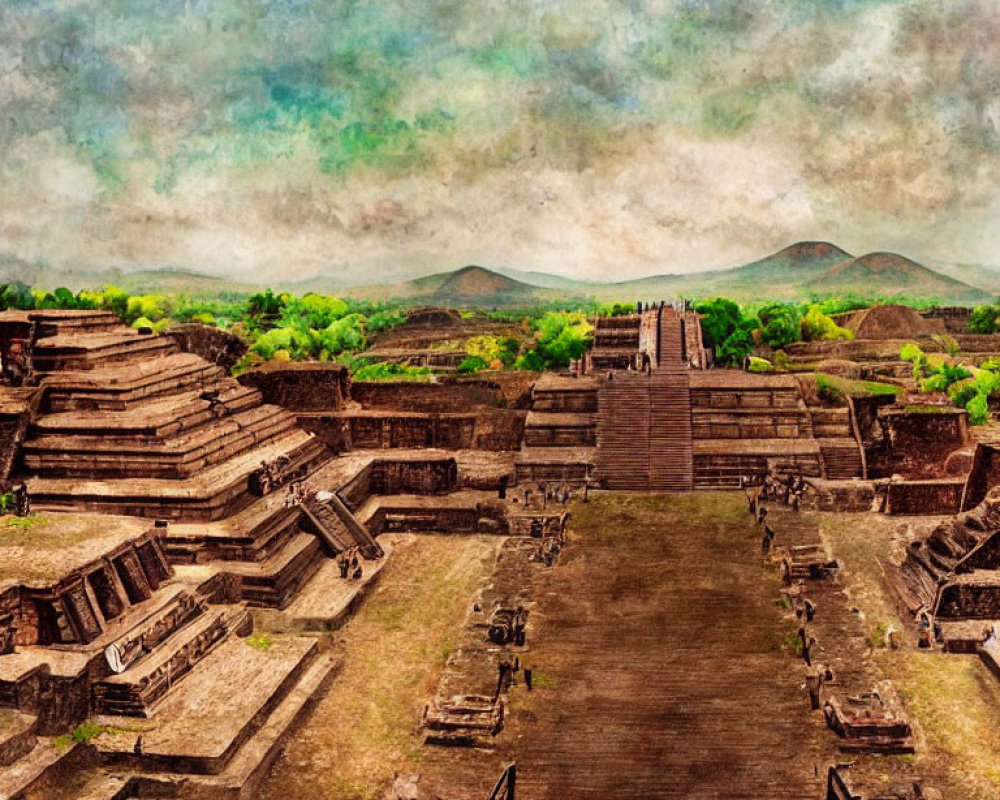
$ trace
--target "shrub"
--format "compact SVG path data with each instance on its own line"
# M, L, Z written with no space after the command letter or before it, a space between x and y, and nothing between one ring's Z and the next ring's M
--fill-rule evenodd
M956 407L965 407L969 401L979 393L975 379L969 378L951 384L947 389L949 397Z
M971 314L968 326L970 332L978 334L991 334L997 332L997 322L1000 317L1000 306L996 305L985 305L974 308Z
M985 424L989 419L989 410L986 396L981 394L976 394L966 405L966 410L968 411L970 424L975 425Z
M407 363L401 364L393 362L376 362L376 363L361 367L354 375L354 381L411 381L424 382L432 380L433 376L431 368L425 367L416 367Z
M802 338L808 341L835 340L847 340L855 338L853 332L837 325L830 316L823 313L819 305L815 304L810 306L806 314L802 317L801 324Z
M457 367L457 372L464 374L473 374L486 369L490 366L481 356L467 356Z

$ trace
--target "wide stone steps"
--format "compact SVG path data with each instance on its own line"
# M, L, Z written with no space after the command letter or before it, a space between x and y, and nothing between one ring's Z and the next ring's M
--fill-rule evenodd
M172 564L194 564L211 560L228 561L264 561L280 550L288 540L298 533L302 514L300 507L282 505L257 519L247 520L245 524L238 518L234 518L234 530L240 531L238 535L227 529L216 533L213 527L169 525L163 541L164 550ZM257 503L263 503L265 499L261 498Z
M842 480L861 476L863 466L858 443L853 439L820 439L820 447L824 467L825 477L830 480Z
M95 713L144 717L150 715L156 707L180 681L190 674L200 660L225 639L241 620L236 618L226 609L213 609L201 614L160 643L148 654L120 674L110 676L94 685L92 699Z
M277 458L288 457L288 473L304 472L329 459L329 452L320 440L298 429L292 429L287 434L206 469L187 479L137 478L118 480L37 477L28 479L29 491L34 506L41 510L84 510L105 513L180 520L217 520L240 511L253 501L253 495L249 493L251 477L259 469L261 461L274 462Z
M209 789L216 800L242 800L253 795L254 789L263 782L287 740L315 704L328 690L339 669L340 662L333 653L318 654L272 711L245 740L219 773L211 776L192 778L194 782Z
M232 416L212 420L194 430L164 440L117 437L42 436L28 441L23 448L23 462L26 469L41 476L98 478L103 477L182 479L271 441L295 428L295 417L277 406L262 405Z
M595 477L601 485L613 490L647 490L649 485L649 461L648 440L650 425L648 377L624 375L604 382L599 389L599 407Z
M100 737L94 742L105 765L148 773L187 774L192 782L204 780L198 776L222 776L245 755L244 772L269 765L267 756L273 744L295 723L308 700L320 692L335 663L330 654L321 652L316 638L274 636L259 648L251 646L246 640L231 636L197 665L197 679L186 680L159 705L142 732L141 754L134 752L135 733ZM131 727L128 717L96 716L98 722L123 728ZM184 796L253 797L251 785L247 794L229 793L206 791ZM264 734L260 749L253 744L259 734ZM240 784L245 785L250 775L244 774Z
M88 370L110 365L124 365L178 352L178 345L171 337L143 335L123 326L120 331L51 336L38 340L33 351L33 364L38 373L69 369Z
M593 447L596 443L596 418L595 414L560 412L541 412L533 409L527 416L523 440L525 447Z
M47 388L46 407L49 412L80 410L101 410L120 411L144 400L194 389L214 389L225 375L223 369L193 354L176 353L161 357L151 358L125 368L117 366L85 371L77 370L58 372L45 376L40 384Z
M528 482L559 482L584 483L589 477L593 477L596 449L592 447L567 448L563 447L524 447L515 458L515 479L517 483Z
M226 562L225 567L226 572L238 576L242 583L242 599L250 605L280 609L286 607L300 588L310 579L323 562L320 540L314 535L299 531L278 551L262 562Z
M693 488L692 451L692 431L689 382L687 375L682 373L668 374L656 375L652 380L650 388L649 487L652 491L685 491Z
M215 406L201 396L203 390L187 391L153 398L130 405L128 409L111 411L105 410L75 411L48 414L34 421L31 432L33 436L54 435L98 435L107 439L113 436L128 437L162 438L195 428L205 422L259 406L263 402L259 391L228 380L223 380L217 387L219 395Z
M849 412L847 408L837 408L835 409L810 409L810 413L814 434L818 438L850 438L852 435Z
M120 330L123 326L119 317L111 311L99 310L60 310L50 309L41 313L29 312L28 316L38 321L38 337L48 337L67 334L96 333L103 333Z

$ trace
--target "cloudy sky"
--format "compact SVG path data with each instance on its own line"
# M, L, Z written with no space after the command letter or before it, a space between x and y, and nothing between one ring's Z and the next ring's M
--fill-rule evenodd
M332 276L353 284L391 281L477 262L603 280L735 266L802 239L828 239L855 253L888 248L933 263L1000 264L1000 101L1000 3L989 0L330 0L3 0L0 14L0 259L82 269L175 266L241 278Z

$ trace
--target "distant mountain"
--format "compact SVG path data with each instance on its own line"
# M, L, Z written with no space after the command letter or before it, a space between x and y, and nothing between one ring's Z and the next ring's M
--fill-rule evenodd
M157 293L203 295L214 295L224 292L251 293L259 291L259 286L246 282L213 276L191 270L176 268L158 268L125 273L116 273L114 278L106 281L118 286L130 294L146 294Z
M766 297L776 299L790 299L802 296L801 288L803 284L852 255L828 242L807 241L793 244L773 254L752 263L734 268L687 274L670 274L655 276L597 287L594 293L603 299L667 299L680 296L694 298L721 295L738 300L751 300Z
M595 288L599 288L602 284L591 281L569 278L564 276L535 271L526 271L505 267L494 267L493 271L517 281L538 287L550 289L565 289L584 294L593 292Z
M932 266L935 271L986 291L995 297L1000 294L1000 272L997 268L976 264L954 264L936 265Z
M72 289L112 282L132 293L164 292L209 295L225 292L255 292L264 286L302 294L310 291L369 300L392 300L415 305L467 306L506 308L553 301L594 299L604 302L660 301L683 297L693 299L723 296L739 301L794 300L832 296L890 297L902 295L959 304L981 304L1000 293L1000 271L981 266L955 265L934 270L900 254L877 252L856 257L828 241L798 242L757 261L734 268L682 274L665 274L614 283L597 283L543 273L504 268L492 269L474 265L393 284L351 286L339 278L320 275L293 283L263 276L259 283L214 277L193 270L164 268L127 272L116 269L103 272L71 272L28 263L0 253L0 283L16 280L51 289L62 284Z
M454 271L434 274L388 287L375 287L380 296L406 302L416 302L429 305L444 305L492 307L509 307L540 302L557 297L566 297L565 292L523 282L486 268L472 265ZM365 290L356 290L351 293L357 296L363 294Z
M886 252L873 252L860 257L843 261L805 283L804 287L820 294L831 294L860 293L883 296L904 295L915 297L937 298L954 302L985 302L990 300L990 293L956 279L934 271L902 255Z

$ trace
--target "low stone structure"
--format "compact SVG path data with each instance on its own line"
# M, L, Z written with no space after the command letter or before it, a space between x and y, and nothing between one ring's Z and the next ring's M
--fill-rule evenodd
M265 363L240 374L237 379L241 385L253 388L260 392L265 401L295 412L312 411L336 411L341 409L350 394L350 375L346 367L338 364L314 362L276 362Z
M177 342L182 352L192 353L222 368L228 372L248 353L249 345L245 339L231 332L209 325L191 323L171 327L166 333Z

